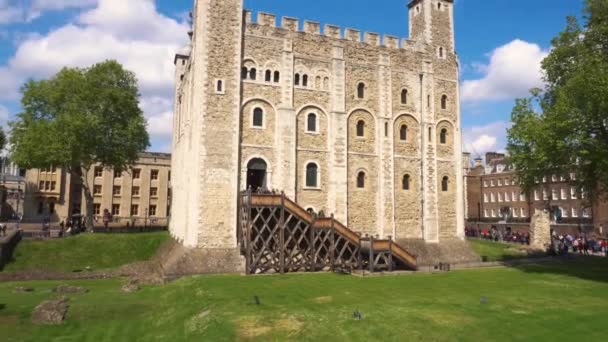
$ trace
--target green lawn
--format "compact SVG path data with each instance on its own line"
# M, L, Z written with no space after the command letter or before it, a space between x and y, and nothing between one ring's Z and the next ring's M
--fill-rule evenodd
M541 341L574 340L600 341L605 339L605 328L608 323L608 259L579 258L572 262L529 266L460 271L448 273L373 277L362 278L335 274L302 274L279 276L205 276L184 278L163 286L150 286L130 295L119 292L123 280L72 281L67 283L84 286L90 289L90 293L70 296L70 306L66 324L57 327L35 326L30 323L31 310L42 300L54 297L49 289L63 282L0 283L0 329L3 341L226 341L244 340L275 341L299 340L308 341L450 341ZM34 293L11 293L14 287L24 285L36 288ZM353 320L353 313L358 308L365 319ZM259 297L260 305L254 304L254 295Z
M522 258L527 258L528 254L520 250L521 245L496 242L474 238L468 240L474 251L481 256L487 258L487 261L504 261Z
M43 241L24 240L19 243L13 254L13 261L5 265L4 272L31 270L45 270L71 272L75 270L82 270L88 266L95 270L113 268L129 263L148 259L154 255L161 244L169 238L169 234L164 232L156 233L128 234L93 234L87 233L68 238Z

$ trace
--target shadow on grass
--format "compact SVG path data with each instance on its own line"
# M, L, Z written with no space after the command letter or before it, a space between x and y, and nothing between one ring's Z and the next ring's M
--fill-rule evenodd
M522 265L513 265L512 267L527 273L550 274L562 275L600 282L608 282L608 258L604 257L571 256L565 257L556 257L556 261L543 263Z
M4 309L6 306L6 304L0 304L0 311L4 310Z

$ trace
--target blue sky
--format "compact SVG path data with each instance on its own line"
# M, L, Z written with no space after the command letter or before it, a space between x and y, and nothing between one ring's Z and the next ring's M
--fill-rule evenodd
M142 107L148 119L152 142L151 151L169 151L172 108L172 54L186 42L187 25L185 20L194 0L0 0L0 125L4 126L19 109L17 88L27 79L48 77L65 65L84 66L109 58L117 59L137 74L142 92ZM464 148L475 154L504 149L506 131L514 98L524 96L531 87L541 86L539 64L550 48L550 40L565 27L565 18L569 15L581 16L584 0L455 0L456 47L461 61L461 92L462 126L465 139ZM245 0L245 6L250 9L353 28L404 37L408 37L407 0L310 0L304 1L282 0Z

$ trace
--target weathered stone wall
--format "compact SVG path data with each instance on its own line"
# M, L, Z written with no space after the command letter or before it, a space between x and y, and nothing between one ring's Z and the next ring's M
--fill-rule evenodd
M350 153L348 157L348 225L352 230L363 233L372 234L378 234L378 205L377 201L378 191L378 158L373 156L358 155ZM360 172L365 172L365 182L363 188L357 188L357 177Z
M395 159L395 178L394 182L395 186L395 213L396 239L418 239L422 238L421 223L421 208L420 159L397 157ZM410 175L409 190L403 189L403 176Z
M460 219L457 215L457 207L454 205L457 200L457 180L455 167L453 162L437 161L438 177L437 176L438 201L439 223L439 235L440 239L444 238L448 238L456 236L457 221ZM447 191L442 188L442 183L445 176L448 180Z

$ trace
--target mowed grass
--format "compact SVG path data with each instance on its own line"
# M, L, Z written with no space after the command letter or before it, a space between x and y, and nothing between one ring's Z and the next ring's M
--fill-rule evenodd
M578 258L571 261L511 268L500 268L460 271L447 273L373 277L364 278L333 274L304 274L265 276L204 276L184 278L162 286L145 287L136 293L126 294L119 291L124 279L67 282L89 288L89 294L70 295L70 307L65 325L60 326L37 326L30 323L30 316L34 307L43 300L56 296L49 290L62 282L47 281L0 284L0 329L3 341L236 341L242 340L273 341L540 341L573 340L601 341L605 339L605 328L608 324L608 259ZM30 286L36 288L34 293L13 293L14 286ZM352 313L357 309L363 314L363 320L355 320ZM255 304L254 295L259 298L260 304Z
M165 232L157 232L153 233L131 234L96 234L86 233L71 237L44 241L24 240L19 243L13 254L13 260L5 266L3 272L37 270L71 272L75 270L84 270L87 266L94 270L113 268L126 264L151 258L156 252L161 244L169 238L169 234Z
M521 258L527 258L528 254L519 250L520 245L497 242L473 238L467 240L475 252L481 256L487 258L487 261L506 261Z

